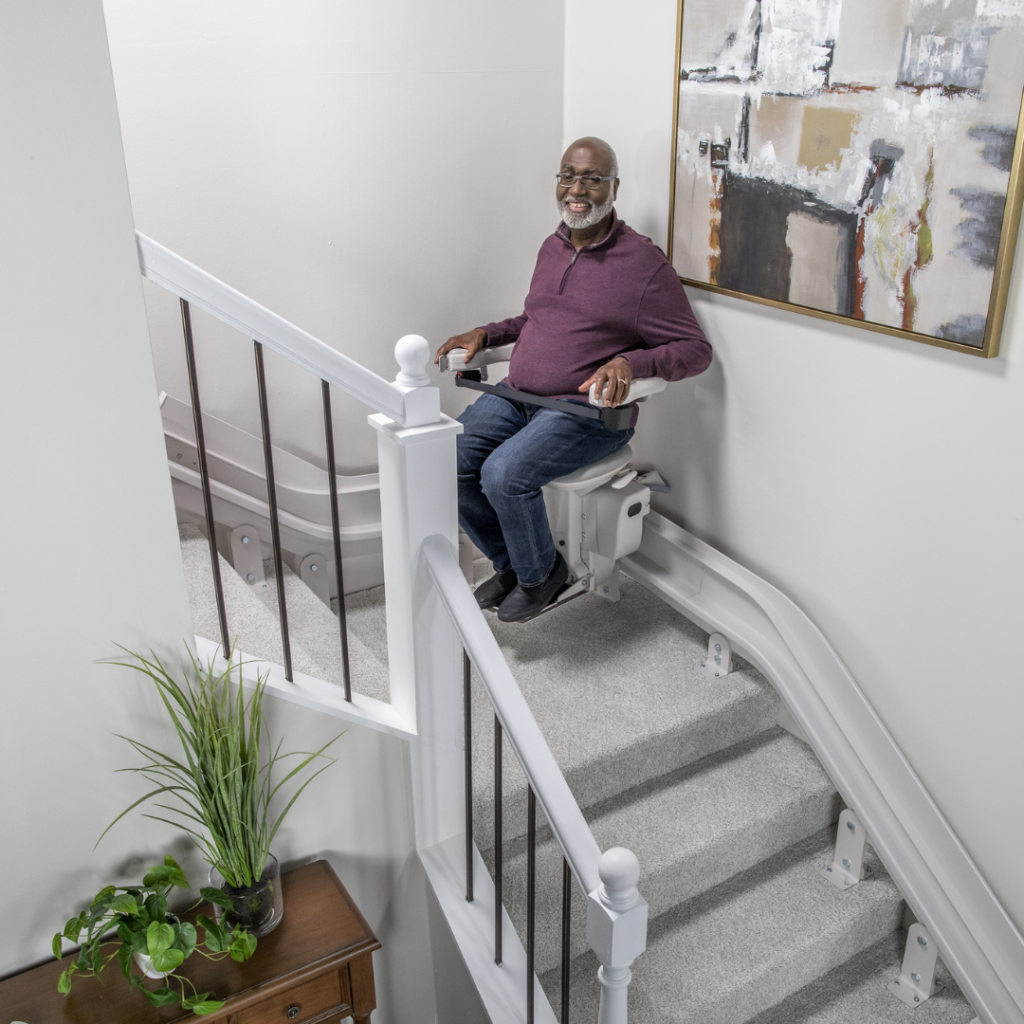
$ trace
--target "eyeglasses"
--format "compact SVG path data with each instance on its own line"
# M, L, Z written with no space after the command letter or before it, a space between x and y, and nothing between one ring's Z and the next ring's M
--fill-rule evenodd
M571 188L575 181L579 180L587 190L594 190L600 187L602 182L616 180L616 175L604 177L593 175L575 175L560 172L556 174L556 179L559 185L565 188Z

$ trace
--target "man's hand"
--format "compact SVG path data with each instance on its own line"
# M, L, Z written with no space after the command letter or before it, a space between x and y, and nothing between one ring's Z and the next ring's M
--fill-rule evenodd
M625 399L630 387L632 372L628 359L623 356L618 356L602 366L580 386L579 392L587 392L591 386L596 384L596 394L599 398L605 391L605 405L613 408L621 404Z
M434 363L438 364L440 357L457 348L465 349L467 353L466 359L467 361L477 354L485 345L487 336L484 328L477 328L465 333L449 338L436 352Z

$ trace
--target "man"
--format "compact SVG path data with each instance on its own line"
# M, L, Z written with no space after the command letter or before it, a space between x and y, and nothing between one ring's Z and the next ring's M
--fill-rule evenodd
M436 359L454 348L465 348L470 357L486 346L517 342L504 385L533 394L586 402L579 396L595 383L610 407L620 405L634 377L659 376L672 381L701 373L711 362L711 349L692 312L681 283L660 249L617 219L613 207L619 184L616 156L605 141L587 137L574 142L563 156L556 184L556 199L562 223L542 244L523 314L452 337L439 348ZM460 524L493 564L495 574L476 589L479 607L498 607L499 620L523 622L553 601L568 579L568 567L553 545L541 489L552 480L611 454L629 440L634 430L612 431L596 421L483 393L460 417L465 429L457 439Z

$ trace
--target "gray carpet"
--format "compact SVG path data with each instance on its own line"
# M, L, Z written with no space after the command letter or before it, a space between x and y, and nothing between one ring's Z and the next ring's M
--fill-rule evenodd
M776 727L779 699L767 681L743 662L728 678L708 679L699 671L708 636L636 583L622 576L622 601L611 606L583 596L525 625L499 623L494 612L486 615L514 674L602 849L624 844L637 854L641 863L640 887L651 908L647 951L635 962L629 996L630 1024L958 1024L968 1024L975 1014L944 969L945 990L913 1011L884 987L900 972L902 898L876 859L874 876L846 892L829 885L818 872L830 862L839 807L836 791L806 744ZM284 572L294 667L299 671L340 684L341 662L337 617L288 568ZM353 689L388 701L387 648L383 587L346 596ZM258 596L221 560L232 641L251 655L282 662L273 564L266 565L270 590ZM503 836L505 905L516 929L525 937L526 779L506 741L503 752ZM553 1007L559 1006L561 854L543 820L539 822L536 964ZM474 838L493 869L493 715L479 679L473 674ZM572 1024L594 1024L598 1005L597 962L585 944L585 897L573 886L571 1016ZM181 527L182 550L196 633L219 636L207 543L198 529ZM490 574L486 562L477 562L478 577Z
M640 887L653 919L836 822L840 806L833 786L805 744L780 729L771 729L752 740L654 780L590 809L586 816L601 849L627 845L637 856L641 865ZM526 839L519 838L504 844L503 876L506 908L518 931L525 936ZM552 908L560 907L562 856L553 838L537 846L537 906ZM547 912L538 916L536 962L539 973L557 966L560 955L560 914ZM585 951L585 899L577 887L573 894L573 954ZM485 858L493 874L493 850Z
M289 613L289 639L294 671L343 686L340 634L337 618L286 565L284 572L286 606ZM259 595L249 587L221 555L219 560L231 646L261 660L284 664L273 560L264 563L269 589ZM178 524L188 596L196 635L217 640L221 639L208 542L204 534L191 524ZM350 671L354 690L383 701L390 701L387 669L361 635L359 627L365 624L367 637L376 645L378 621L383 615L364 614L348 618Z

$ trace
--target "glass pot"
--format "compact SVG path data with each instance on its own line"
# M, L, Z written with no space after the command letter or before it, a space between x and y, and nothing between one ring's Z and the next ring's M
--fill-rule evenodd
M214 866L210 872L210 885L223 891L234 903L233 909L229 910L214 905L214 910L217 921L229 927L242 927L258 938L270 933L280 922L283 916L283 900L280 879L280 866L274 854L268 854L261 879L251 887L235 888L227 884L218 870Z

